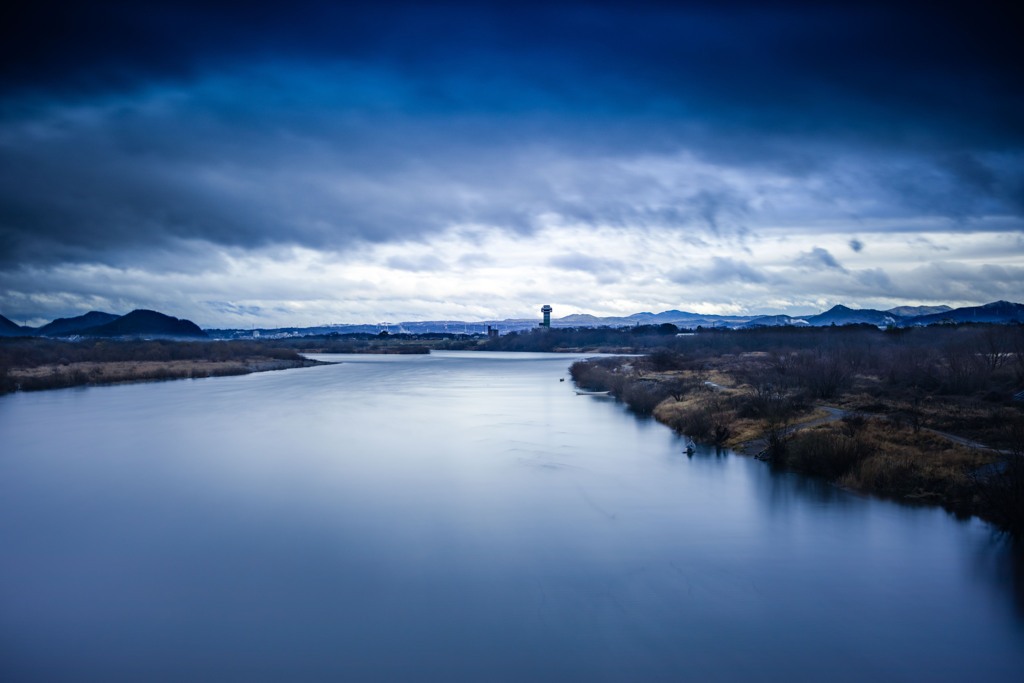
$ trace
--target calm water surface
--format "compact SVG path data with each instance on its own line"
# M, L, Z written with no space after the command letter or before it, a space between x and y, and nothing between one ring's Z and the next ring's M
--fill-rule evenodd
M1019 680L1024 667L1024 625L1011 553L978 521L959 522L942 512L857 497L794 475L777 475L755 460L703 449L689 459L670 429L633 417L612 400L575 395L565 372L573 357L549 354L449 353L420 356L333 356L339 365L236 377L8 395L0 401L0 679L7 681L252 681L256 680L443 681Z

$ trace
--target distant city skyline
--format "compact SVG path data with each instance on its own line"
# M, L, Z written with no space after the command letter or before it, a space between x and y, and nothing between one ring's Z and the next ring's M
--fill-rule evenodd
M837 305L885 310L900 305L970 306L1022 297L1024 278L1024 50L1008 4L831 2L346 3L298 2L239 6L169 1L158 8L119 2L28 5L4 26L0 108L0 315L30 326L95 310L120 313L144 307L191 320L203 327L273 327L386 321L540 319L540 305L553 305L556 318L575 313L618 316L675 309L708 314L813 314Z

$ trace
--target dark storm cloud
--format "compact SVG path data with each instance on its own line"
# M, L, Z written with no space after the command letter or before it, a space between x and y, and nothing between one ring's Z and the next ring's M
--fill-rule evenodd
M270 56L316 61L341 60L388 64L424 82L425 103L447 109L467 104L445 87L445 82L484 73L496 86L471 98L473 106L523 108L525 95L553 99L565 107L596 105L612 109L649 108L655 96L668 108L687 109L697 102L714 102L740 124L755 117L779 126L802 128L869 119L889 136L910 120L889 120L899 110L919 115L918 127L979 116L998 121L1020 134L1019 118L993 105L1021 101L1010 85L1022 72L1018 31L1009 3L773 2L401 2L181 2L41 2L19 5L5 17L1 81L7 89L41 88L93 92L158 79L186 79L209 69L223 69ZM623 94L648 95L639 101L622 98Z
M832 269L842 271L846 271L828 250L819 247L815 247L807 252L802 252L796 260L796 264L801 267L814 270L827 269Z
M404 98L403 83L346 68L293 73L288 93L299 97L309 109L295 110L264 82L268 71L205 82L184 92L159 87L130 98L112 97L85 105L38 105L29 113L0 122L0 223L5 243L0 262L47 262L103 260L108 263L149 263L199 242L229 247L256 248L295 244L313 248L342 249L358 241L383 242L415 238L459 224L483 224L526 233L534 230L544 215L588 225L692 227L719 233L737 230L747 208L740 191L712 178L685 187L641 167L624 168L619 157L594 153L572 142L550 140L551 133L533 137L527 147L519 145L532 121L493 122L480 116L451 120L377 111L373 93L386 98ZM339 91L322 85L332 79L366 82ZM249 111L235 111L235 99L255 102Z
M716 235L722 234L726 225L730 224L737 228L737 232L744 232L739 222L749 210L747 201L735 192L728 190L713 191L704 189L698 192L686 200L684 204L697 214L711 232Z
M742 236L756 220L755 199L770 204L772 196L734 179L681 177L628 161L686 153L728 169L775 173L798 181L823 176L821 195L854 198L881 216L935 213L963 221L987 213L1021 215L1024 184L1024 104L1021 42L1004 10L973 5L854 3L326 3L157 2L23 3L5 18L0 51L0 266L30 262L90 261L151 263L198 256L204 245L264 249L287 244L340 250L357 241L400 241L464 224L483 224L528 233L546 218L587 225L668 226L695 233Z
M82 260L116 251L134 254L149 246L179 250L182 241L195 240L247 248L289 243L315 247L342 247L356 240L385 241L436 230L467 220L490 221L515 229L532 229L534 218L533 196L544 198L551 191L526 178L514 183L495 178L494 150L480 153L443 130L430 131L439 148L424 148L422 125L405 117L369 121L364 113L340 122L317 120L263 103L255 113L226 113L220 99L264 95L265 87L247 81L222 84L223 92L211 98L204 92L185 96L157 93L139 100L72 108L50 107L31 117L0 123L0 215L6 247L0 260ZM334 109L339 106L328 97L309 104ZM504 172L523 173L504 164ZM312 98L309 85L301 94Z
M380 65L416 83L420 111L482 110L515 113L531 110L582 111L599 118L630 113L709 114L741 137L767 130L866 134L892 143L913 134L921 144L936 143L948 151L951 133L960 141L1020 138L1022 49L1010 6L971 3L793 2L560 2L291 2L287 3L157 2L23 3L5 21L0 86L8 92L56 92L81 95L122 90L156 81L186 81L211 71L228 71L252 62L279 59L311 63L331 61Z

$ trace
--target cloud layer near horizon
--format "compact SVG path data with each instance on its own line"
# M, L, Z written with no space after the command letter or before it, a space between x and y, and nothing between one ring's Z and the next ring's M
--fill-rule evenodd
M208 326L532 315L542 302L566 312L619 314L664 307L710 312L799 312L830 304L983 303L1024 291L1024 103L1019 43L997 13L863 4L556 4L335 5L313 3L239 10L232 4L104 4L21 18L21 54L8 47L0 77L0 313L33 322L94 309L159 308Z

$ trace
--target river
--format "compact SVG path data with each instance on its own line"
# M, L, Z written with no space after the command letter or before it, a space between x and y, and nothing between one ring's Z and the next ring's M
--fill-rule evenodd
M669 428L632 415L612 399L575 395L567 371L569 355L444 352L421 356L318 356L339 364L232 377L22 393L0 397L0 679L7 681L681 681L777 680L782 681L1018 681L1024 668L1024 625L1019 567L1009 547L978 520L959 521L940 509L911 507L851 494L797 475L774 473L762 462L701 446L691 458Z

